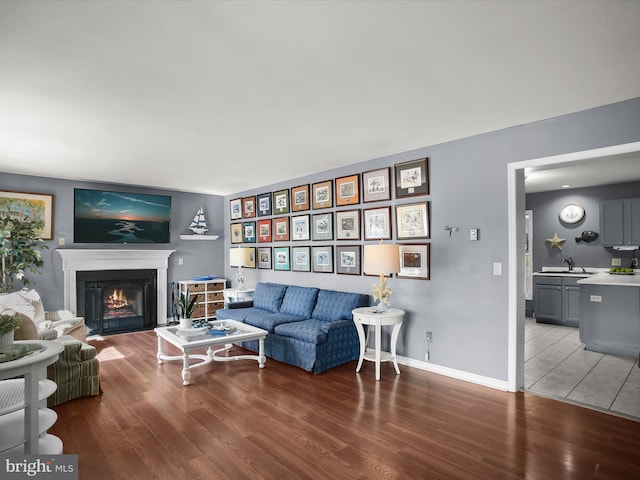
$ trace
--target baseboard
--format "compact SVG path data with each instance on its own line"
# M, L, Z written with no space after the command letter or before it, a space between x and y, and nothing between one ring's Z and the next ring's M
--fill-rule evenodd
M504 391L508 391L508 385L507 381L502 381L492 378L479 375L442 366L431 363L400 356L398 356L397 360L399 364L412 367L464 381Z

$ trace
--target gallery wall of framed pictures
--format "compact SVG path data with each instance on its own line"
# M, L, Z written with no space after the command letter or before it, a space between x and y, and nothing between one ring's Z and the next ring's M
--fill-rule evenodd
M380 241L399 244L401 270L396 277L429 280L430 276L430 240L429 158L423 158L309 184L297 185L275 191L230 200L230 242L256 248L258 262L250 268L284 271L362 275L362 256L365 243Z

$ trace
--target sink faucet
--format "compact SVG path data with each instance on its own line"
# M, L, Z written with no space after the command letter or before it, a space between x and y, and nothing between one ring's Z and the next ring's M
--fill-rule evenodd
M568 267L568 270L571 271L573 270L574 263L572 257L568 257L568 258L561 259L563 263L567 263Z

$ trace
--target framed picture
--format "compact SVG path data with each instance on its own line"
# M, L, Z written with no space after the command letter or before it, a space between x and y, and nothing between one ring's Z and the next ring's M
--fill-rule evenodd
M21 221L28 218L31 222L35 223L35 231L40 239L45 240L53 240L53 195L45 194L28 193L7 191L0 191L0 216L4 217L8 215Z
M242 200L239 198L231 200L230 201L230 219L233 220L241 219L242 217Z
M272 220L272 237L273 241L289 241L290 236L289 233L289 217L279 217Z
M333 246L319 246L317 247L312 247L312 268L313 272L324 273L333 273Z
M264 219L262 220L258 220L257 225L257 229L258 243L272 242L271 225L271 219Z
M289 257L290 251L289 247L274 247L273 251L274 261L274 270L289 271L290 269L290 259Z
M289 196L289 189L285 189L273 193L273 213L277 215L277 214L290 213Z
M364 240L391 239L391 207L381 207L379 208L367 209L363 210L364 232Z
M271 247L258 247L257 252L257 259L258 269L272 269L272 264Z
M313 209L329 208L333 207L333 183L331 179L327 181L312 184L312 203Z
M230 233L231 243L234 244L242 243L243 239L242 224L240 223L234 223L230 225Z
M256 243L256 222L251 222L246 222L242 224L243 236L243 243Z
M252 218L256 216L256 198L257 197L253 196L242 198L243 214L243 218Z
M291 239L294 241L306 240L310 240L310 225L309 227L310 215L300 215L298 216L291 216Z
M271 193L264 193L257 196L258 216L268 216L272 215L271 197L272 199Z
M396 206L397 239L424 238L429 238L429 217L428 202Z
M250 268L255 269L256 267L256 248L254 247L249 247L248 250L249 255L249 259L247 265L245 265L246 268Z
M400 272L396 275L400 278L430 279L430 244L405 244L399 245L400 253Z
M336 246L336 271L338 274L361 275L361 245L353 245L351 246Z
M336 178L335 182L336 188L336 205L339 206L359 204L360 200L359 174L349 176Z
M291 212L305 211L310 209L309 194L309 184L305 184L291 189Z
M316 214L312 215L311 226L311 237L313 241L320 241L333 240L333 213L323 213L321 214Z
M292 264L292 271L297 271L310 272L311 270L310 247L306 246L299 247L291 247Z
M395 165L395 170L396 198L406 197L429 194L428 167L428 158L406 162Z
M336 240L360 240L360 210L349 210L347 211L340 211L336 212Z
M391 198L390 171L390 167L364 172L362 176L363 203L372 202L390 200Z

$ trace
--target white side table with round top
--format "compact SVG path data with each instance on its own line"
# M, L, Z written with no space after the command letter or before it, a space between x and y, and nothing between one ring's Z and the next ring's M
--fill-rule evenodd
M398 335L404 319L404 311L396 308L390 308L382 312L378 312L375 307L361 307L352 311L354 321L358 334L360 342L360 354L356 372L360 371L364 360L375 361L376 376L376 380L380 380L380 362L393 361L396 373L400 374L396 356L396 346ZM390 344L391 352L381 352L381 326L393 326ZM375 346L373 350L366 347L366 338L363 325L374 326Z

